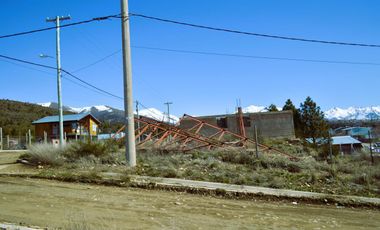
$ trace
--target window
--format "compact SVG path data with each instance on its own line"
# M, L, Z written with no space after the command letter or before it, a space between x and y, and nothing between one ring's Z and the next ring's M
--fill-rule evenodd
M249 117L243 117L244 128L245 127L251 127L251 122Z
M216 118L217 122L217 126L221 128L228 128L227 122L227 118L225 117L218 117Z

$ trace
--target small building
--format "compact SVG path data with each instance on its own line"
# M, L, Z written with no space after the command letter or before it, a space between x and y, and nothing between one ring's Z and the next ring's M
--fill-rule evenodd
M332 136L331 138L331 142L332 146L338 148L340 154L351 154L362 149L363 147L362 142L350 136ZM317 138L316 141L318 145L327 144L329 143L328 139L326 138ZM313 142L312 138L306 138L306 141L311 144L313 143Z
M343 154L351 154L356 151L361 150L363 146L362 147L362 142L350 136L333 136L335 137L331 137L333 146L338 146L339 148L339 152Z
M246 136L249 138L254 138L254 125L257 128L258 136L265 138L294 138L295 136L293 117L292 111L279 111L277 112L268 112L246 113L242 113L242 118L244 126ZM242 132L239 127L239 121L238 114L225 114L223 115L201 116L196 118L202 121L206 122L210 124L238 134ZM180 122L179 127L184 128L189 128L194 126L194 122L190 119L182 119ZM204 131L206 135L212 135L212 129L208 134L206 129Z
M99 127L100 121L93 116L89 113L82 113L78 114L63 115L63 119L64 133L67 140L74 140L90 138L92 139L97 137L99 133ZM48 141L55 141L59 140L59 116L48 116L37 120L32 123L35 127L35 136L37 141L43 141L46 133Z
M366 143L368 139L369 141L369 132L371 132L371 128L369 127L347 127L343 128L339 128L334 130L335 135L344 136L350 136L355 138Z

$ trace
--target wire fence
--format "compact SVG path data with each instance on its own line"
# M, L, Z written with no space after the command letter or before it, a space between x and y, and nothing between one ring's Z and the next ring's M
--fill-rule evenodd
M6 135L1 138L0 136L0 150L13 150L26 149L29 141L27 136L12 136Z

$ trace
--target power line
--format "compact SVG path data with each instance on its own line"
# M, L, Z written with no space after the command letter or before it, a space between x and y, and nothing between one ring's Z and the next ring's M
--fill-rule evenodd
M367 47L376 48L380 48L380 45L376 44L355 43L351 42L346 42L332 41L312 39L304 38L292 37L276 35L258 33L242 31L230 29L214 27L196 24L183 22L172 20L166 19L140 14L131 13L128 15L146 19L175 24L204 29L206 29L215 31L232 33L246 35L261 37L267 38L287 40L306 42L317 43L336 45L353 46Z
M119 53L120 53L121 49L118 50L96 61L85 66L73 71L73 73L81 71L97 64Z
M28 61L15 58L3 55L0 55L1 58L3 58L19 62L32 65L41 67L51 69L57 70L57 68L55 67L42 64L32 62Z
M100 88L88 82L83 80L66 70L62 69L62 73L63 72L68 75L85 84L83 85L76 82L64 76L62 76L62 77L71 82L88 89L93 90L90 88L92 88L98 90L93 92L103 93L109 96L122 100L124 100L122 97L118 96ZM0 55L0 57L7 59L24 63L32 65L50 69L55 69L56 71L56 67L54 67L50 66L23 60L3 55ZM153 111L140 102L138 103L150 113L158 117L156 118L158 119L163 116L160 114L156 113L158 112ZM39 71L41 70L34 69L33 70ZM171 118L169 119L173 120L175 119ZM89 88L84 85L91 87ZM50 73L44 72L48 74Z
M54 76L56 76L56 74L55 74L38 69L31 67L25 65L25 66L21 64L18 64L15 62L10 61L6 60L0 60L1 61L9 63L20 67L36 71L49 75ZM72 83L87 89L99 94L103 95L107 95L94 89L86 86L69 78L64 75L62 75L62 78Z
M118 99L124 100L123 97L118 96L102 89L96 86L92 85L92 84L85 81L71 73L63 69L62 68L62 72L63 72L74 78L83 83L106 94L110 96L114 97Z
M281 57L259 56L248 55L236 54L227 53L207 52L202 51L182 50L177 49L159 48L155 47L137 46L131 46L134 48L140 49L153 50L171 52L179 53L207 55L218 56L234 57L243 58L263 59L272 60L290 61L307 62L324 63L335 64L342 64L363 65L375 65L379 67L380 63L366 62L359 62L343 61L325 60L311 59L289 58Z
M61 71L72 77L88 86L89 86L99 91L115 98L123 100L123 98L109 92L87 82L78 77L66 70L62 69L61 70ZM57 70L57 68L55 67L41 64L28 61L20 59L7 56L3 55L0 55L1 58L5 58L6 59L15 61L23 63L41 67L51 69Z
M82 24L89 23L95 21L101 21L106 20L112 18L119 18L120 14L115 14L117 15L113 15L98 17L87 20L67 24L59 26L62 27L60 28L74 26ZM51 30L56 29L56 26L51 26L53 27L49 27L27 31L12 34L4 35L0 36L0 39L18 36L24 35L41 32Z

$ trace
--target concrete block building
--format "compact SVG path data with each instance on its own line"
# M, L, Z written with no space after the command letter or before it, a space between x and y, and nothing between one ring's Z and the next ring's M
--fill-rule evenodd
M254 125L256 125L258 136L265 138L294 138L295 136L293 117L292 111L280 111L278 112L269 112L247 113L242 114L246 136L249 138L254 138ZM220 115L200 116L195 118L200 120L238 134L240 133L239 126L239 119L237 114L223 114L225 115ZM186 118L180 121L179 127L187 129L194 126L195 122ZM212 135L213 130L210 129L208 134L206 129L201 131L208 135Z

